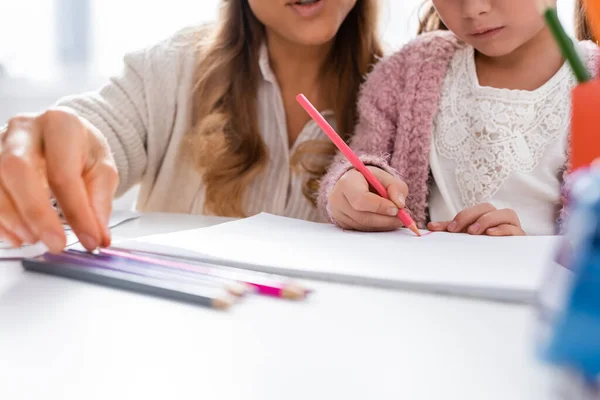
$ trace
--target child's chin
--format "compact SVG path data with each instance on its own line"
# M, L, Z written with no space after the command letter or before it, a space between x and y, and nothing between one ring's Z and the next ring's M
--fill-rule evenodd
M488 57L503 57L508 55L515 51L515 46L510 46L504 43L500 43L496 42L497 43L481 44L477 44L475 48L478 52Z

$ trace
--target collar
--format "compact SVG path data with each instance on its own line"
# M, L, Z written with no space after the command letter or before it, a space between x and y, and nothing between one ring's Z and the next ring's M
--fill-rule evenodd
M259 68L263 79L268 82L278 87L279 87L276 77L270 65L268 50L266 43L267 42L263 42L260 48L259 53ZM320 111L323 116L327 118L334 117L334 111L329 109L327 110Z

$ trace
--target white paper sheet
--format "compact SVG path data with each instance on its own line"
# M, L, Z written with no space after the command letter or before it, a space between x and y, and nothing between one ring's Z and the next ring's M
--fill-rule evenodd
M34 257L42 254L48 250L41 242L34 245L28 245L17 248L11 248L9 242L0 241L0 260L15 259ZM136 212L124 210L117 210L113 212L109 221L109 228L113 228L125 222L139 218L140 214ZM78 240L76 236L68 225L64 225L65 232L68 246L78 243Z
M18 259L25 258L34 257L42 254L47 251L47 247L41 243L39 243L32 245L27 245L17 248L10 248L8 242L0 242L0 260ZM77 238L73 232L65 232L67 241L67 246L72 245L78 242Z
M123 223L140 217L140 214L136 212L127 210L115 210L112 214L108 226L109 228L113 228ZM71 231L70 225L64 224L65 231Z
M345 232L329 224L319 224L265 214L212 227L155 236L119 243L121 247L141 248L190 256L193 252L220 259L234 266L297 277L400 289L423 291L519 302L530 302L542 280L543 274L551 258L558 238L549 236L496 238L462 234L432 233L419 238L407 230L385 233Z

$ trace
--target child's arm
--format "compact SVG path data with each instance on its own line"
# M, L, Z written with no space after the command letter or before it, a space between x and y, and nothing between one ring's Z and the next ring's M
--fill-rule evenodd
M404 89L404 83L402 70L403 60L402 53L398 53L384 61L380 62L369 75L361 90L358 103L358 110L359 120L353 137L349 145L366 165L377 167L397 178L399 174L389 166L388 161L392 153L398 125L398 115L397 111L398 99ZM328 206L328 200L334 187L341 177L353 167L343 156L338 156L321 182L318 199L318 208L334 222Z

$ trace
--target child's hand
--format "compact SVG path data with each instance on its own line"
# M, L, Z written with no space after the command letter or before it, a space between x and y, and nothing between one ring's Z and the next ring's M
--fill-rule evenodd
M520 221L515 211L511 209L506 209L498 210L490 204L484 203L466 209L457 214L452 221L434 222L428 223L428 229L432 231L445 231L457 233L468 233L474 235L479 235L483 234L491 236L519 236L526 235L521 226Z
M330 193L328 207L331 215L339 226L345 229L365 231L388 231L397 229L403 226L397 215L400 208L404 208L408 187L403 181L376 167L368 167L373 174L385 187L391 200L384 199L377 194L370 192L368 182L360 172L354 169L350 170L339 180Z

